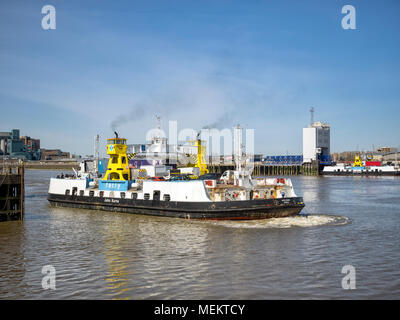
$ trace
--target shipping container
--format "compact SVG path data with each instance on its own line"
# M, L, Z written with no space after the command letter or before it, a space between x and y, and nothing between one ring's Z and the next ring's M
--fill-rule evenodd
M381 162L379 161L366 161L366 166L381 166Z

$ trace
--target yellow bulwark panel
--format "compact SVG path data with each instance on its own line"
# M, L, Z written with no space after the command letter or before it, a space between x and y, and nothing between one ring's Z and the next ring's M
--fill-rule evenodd
M123 180L123 181L131 179L129 165L129 160L127 154L127 140L123 138L114 138L112 139L107 139L107 153L110 157L107 170L105 176L102 180Z

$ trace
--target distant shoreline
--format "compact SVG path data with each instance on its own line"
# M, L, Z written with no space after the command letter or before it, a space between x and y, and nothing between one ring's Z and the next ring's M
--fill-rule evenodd
M24 161L24 166L25 170L72 170L72 168L77 169L79 168L79 163L74 161L63 163L61 163L57 161ZM0 166L7 165L11 166L15 166L19 165L19 161L11 160L7 160L5 164L4 165L4 161L0 161Z
M77 166L73 167L75 166L33 166L29 167L25 166L25 170L71 170L72 172L72 168L76 169L78 168Z

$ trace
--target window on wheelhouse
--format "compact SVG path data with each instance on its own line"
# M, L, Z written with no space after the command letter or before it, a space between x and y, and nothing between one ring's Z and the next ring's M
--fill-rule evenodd
M154 190L153 193L153 200L158 200L159 202L160 198L160 191L158 190Z
M125 145L127 144L126 139L122 139L118 138L116 140L115 138L116 144L120 144Z

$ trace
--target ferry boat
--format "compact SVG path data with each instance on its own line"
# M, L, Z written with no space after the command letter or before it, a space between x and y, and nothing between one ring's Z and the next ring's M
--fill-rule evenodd
M87 172L84 165L73 175L51 178L48 193L48 200L52 206L61 206L77 208L103 210L140 214L191 219L221 219L226 220L245 219L262 219L276 217L285 217L299 214L304 207L303 199L296 196L290 179L276 178L266 178L252 179L250 170L245 170L240 167L223 173L219 179L207 179L206 175L194 178L187 174L150 177L140 169L129 169L126 138L119 138L117 134L115 138L107 139L107 153L110 157L104 177L98 178L98 172ZM201 174L209 171L201 164Z
M378 161L367 161L363 162L358 155L352 165L340 164L333 166L324 166L322 173L324 175L337 175L341 176L346 175L365 175L378 176L382 175L391 176L400 176L400 169L393 165L383 165Z

